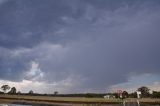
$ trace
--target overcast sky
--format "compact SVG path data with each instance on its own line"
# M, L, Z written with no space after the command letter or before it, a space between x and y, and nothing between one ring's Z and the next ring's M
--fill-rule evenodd
M0 85L7 84L11 86L16 86L17 89L23 92L27 92L32 89L34 91L40 93L52 93L57 90L61 93L73 93L96 92L102 92L115 91L119 89L131 91L143 85L148 86L155 90L160 90L160 0L0 0Z

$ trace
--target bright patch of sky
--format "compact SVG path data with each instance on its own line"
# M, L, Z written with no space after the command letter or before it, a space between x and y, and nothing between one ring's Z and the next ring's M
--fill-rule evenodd
M115 85L114 85L111 87L110 87L109 91L112 92L114 92L118 90L125 90L129 92L135 92L139 87L144 86L148 87L149 88L151 92L155 90L155 91L159 91L160 85L160 79L159 75L156 75L148 74L147 73L142 75L131 76L131 78L129 78L128 82Z

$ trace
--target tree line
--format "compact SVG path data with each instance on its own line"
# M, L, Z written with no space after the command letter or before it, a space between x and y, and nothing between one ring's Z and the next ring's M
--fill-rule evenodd
M16 87L11 87L8 85L2 85L1 88L2 91L0 91L0 94L21 94L21 92L19 90L18 93ZM31 89L28 94L33 94L33 91ZM8 92L7 93L7 91L8 91Z
M119 94L117 92L113 93L88 93L72 94L59 94L58 91L54 91L53 94L42 94L34 93L33 90L31 90L27 93L21 93L19 90L18 93L16 87L11 87L8 85L2 85L1 88L2 91L0 91L0 94L7 94L22 95L33 95L37 96L35 95L40 96L38 95L45 96L52 96L67 97L83 97L94 98L94 97L98 98L96 97L100 98L104 97L106 95L110 95L116 98L119 98ZM143 86L139 88L134 92L132 93L128 93L127 91L123 91L122 94L122 98L137 98L137 94L136 91L140 91L141 93L140 97L143 98L160 98L160 91L154 91L150 92L150 89L148 87L144 86Z

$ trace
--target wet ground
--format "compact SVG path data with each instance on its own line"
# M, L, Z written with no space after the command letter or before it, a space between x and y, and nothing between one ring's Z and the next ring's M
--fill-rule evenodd
M150 104L146 104L148 105L137 102L120 102L122 103L114 104L103 104L99 105L95 104L87 104L83 106L102 106L100 105L105 106L160 106L160 105ZM61 105L51 105L37 104L30 104L26 103L28 104L25 103L21 104L23 103L19 104L20 103L16 104L18 103L14 104L0 104L0 106L63 106Z
M45 104L41 105L40 104L38 105L29 105L31 104L26 105L14 104L0 104L0 106L60 106L58 105L43 105Z

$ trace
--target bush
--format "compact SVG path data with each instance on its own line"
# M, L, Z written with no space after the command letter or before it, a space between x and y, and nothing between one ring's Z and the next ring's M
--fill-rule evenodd
M160 98L160 92L154 91L153 90L152 97L155 98Z

